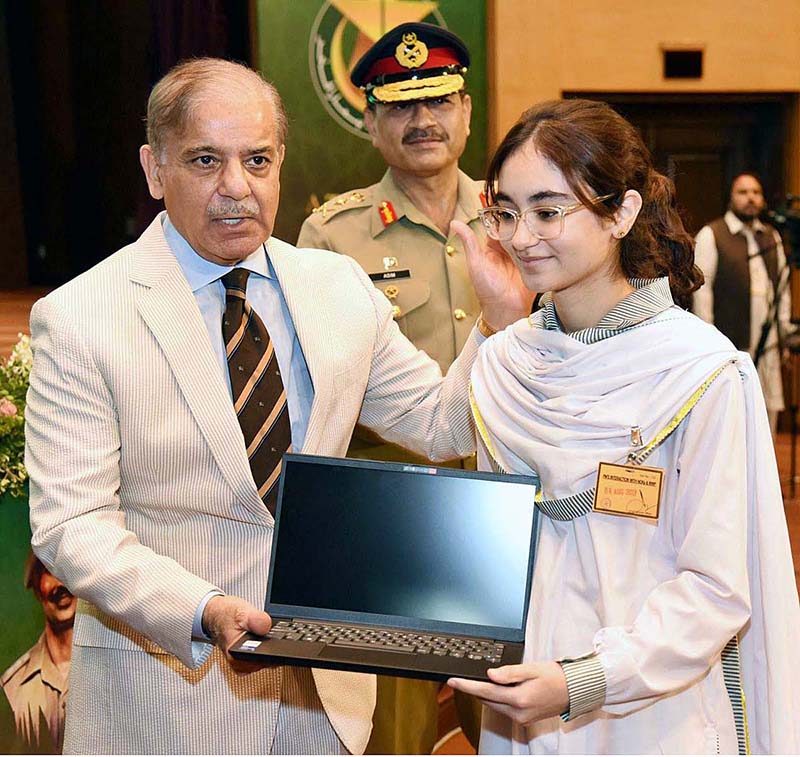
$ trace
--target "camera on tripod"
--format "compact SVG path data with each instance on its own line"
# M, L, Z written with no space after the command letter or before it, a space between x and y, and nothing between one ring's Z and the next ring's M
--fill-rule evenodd
M800 230L800 195L790 193L785 195L785 207L778 208L766 213L772 223L777 227L786 227L789 229L793 229L795 233Z
M782 236L786 260L789 267L791 299L791 324L800 324L800 195L786 194L785 205L767 213L768 218ZM790 474L791 496L794 496L796 483L800 480L797 475L797 461L796 454L798 434L798 412L800 405L800 328L792 333L783 335L783 345L791 355L791 391L788 405L791 421L791 470Z
M790 268L791 310L791 323L800 325L800 195L792 194L786 194L784 206L767 212L768 219L782 235L787 262ZM800 352L800 342L796 331L787 345L793 352Z

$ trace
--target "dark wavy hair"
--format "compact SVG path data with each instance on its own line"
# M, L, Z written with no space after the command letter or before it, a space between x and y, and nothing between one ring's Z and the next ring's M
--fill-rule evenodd
M691 305L691 294L703 284L703 274L694 263L694 241L685 229L678 210L673 182L653 168L651 156L636 128L605 103L580 99L541 102L527 110L507 134L495 152L488 169L485 192L493 203L500 171L506 160L524 145L531 143L542 156L559 169L578 200L598 217L612 219L628 190L637 190L644 201L639 216L627 235L619 241L619 260L623 274L628 278L652 278L668 276L674 301L685 309ZM609 200L593 204L592 197L612 195Z

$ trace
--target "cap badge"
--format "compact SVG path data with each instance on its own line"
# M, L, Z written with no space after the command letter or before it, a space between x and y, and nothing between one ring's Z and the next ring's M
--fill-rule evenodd
M417 35L413 31L403 35L402 42L396 47L395 57L398 63L402 66L409 69L414 69L424 65L428 58L429 53L427 45L422 41L417 39Z

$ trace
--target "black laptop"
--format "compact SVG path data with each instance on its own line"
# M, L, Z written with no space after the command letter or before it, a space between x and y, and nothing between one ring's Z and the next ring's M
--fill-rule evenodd
M436 467L287 454L283 462L265 608L274 624L267 637L244 634L229 651L234 657L275 663L378 673L443 681L452 676L488 681L487 668L521 662L535 546L535 478Z

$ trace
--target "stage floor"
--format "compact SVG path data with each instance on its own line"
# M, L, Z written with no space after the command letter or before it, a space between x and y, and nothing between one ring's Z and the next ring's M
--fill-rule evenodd
M13 346L17 341L19 333L29 333L28 319L31 307L35 301L46 294L50 290L43 288L31 288L22 290L0 290L0 358L6 359Z

